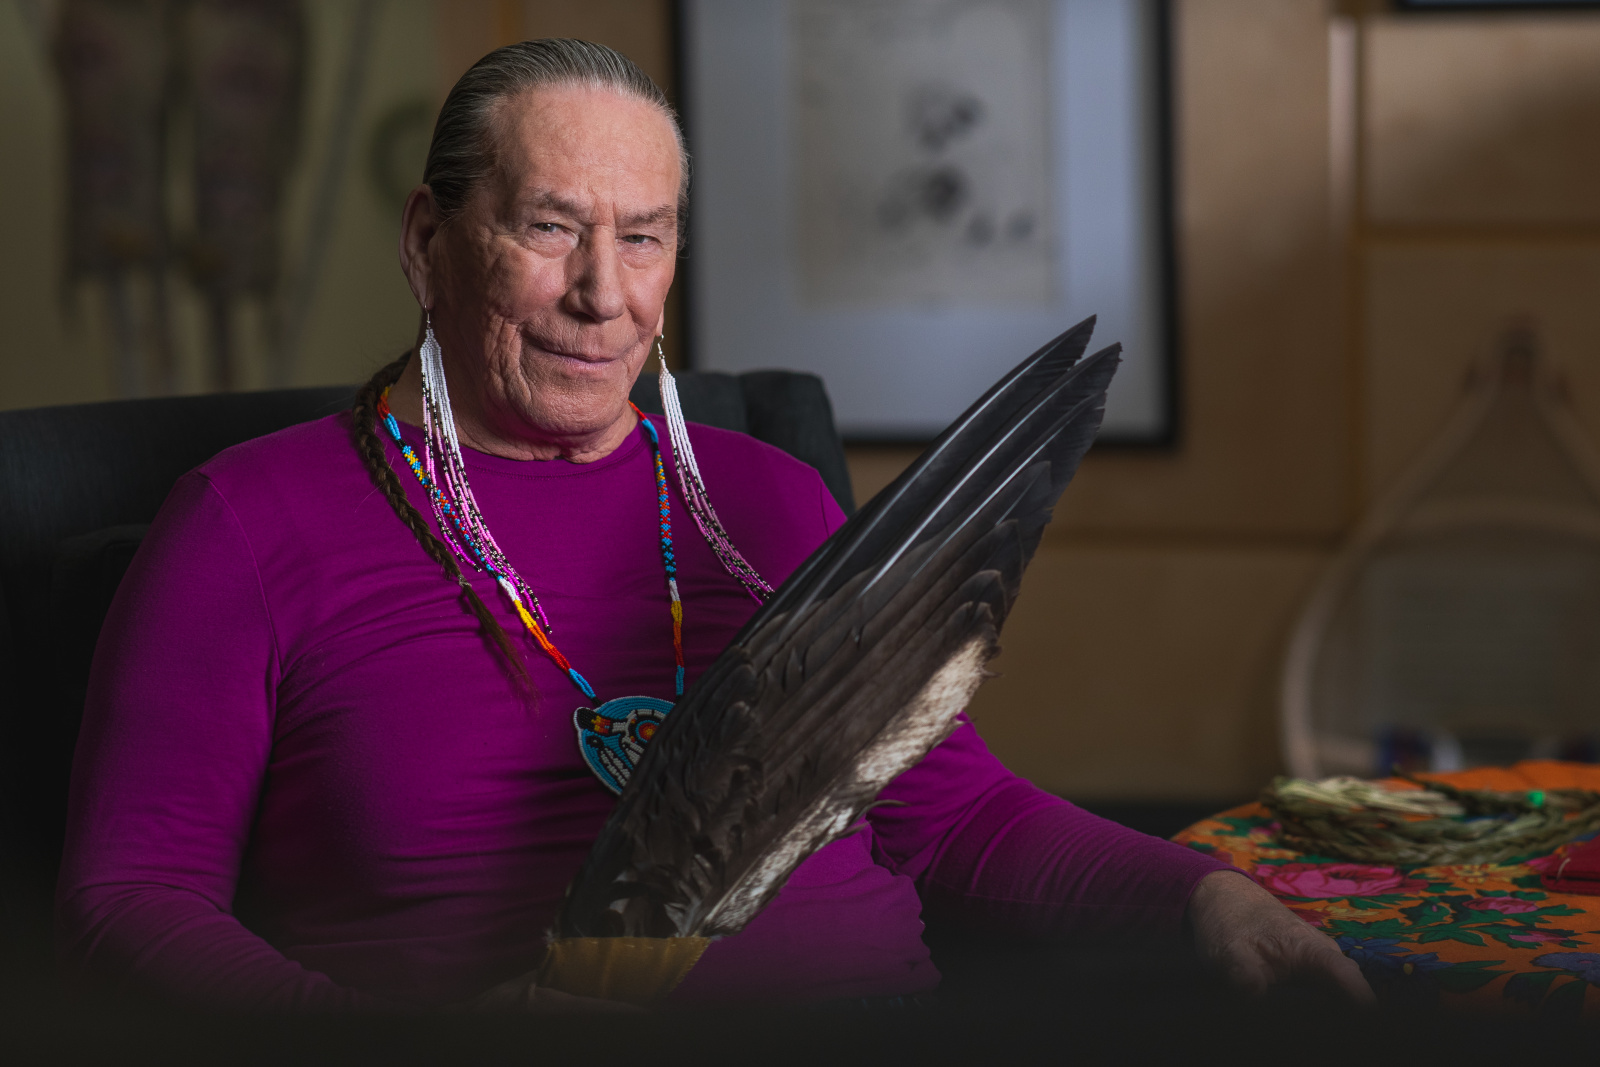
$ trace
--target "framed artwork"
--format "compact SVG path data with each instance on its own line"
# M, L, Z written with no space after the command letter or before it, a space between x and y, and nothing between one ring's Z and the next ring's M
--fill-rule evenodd
M695 168L685 269L688 361L696 369L732 372L777 367L814 371L826 382L841 430L849 441L926 442L1026 354L1088 315L1097 314L1096 346L1122 341L1126 358L1110 394L1102 441L1170 445L1176 433L1173 272L1166 4L1158 0L681 0L682 105Z

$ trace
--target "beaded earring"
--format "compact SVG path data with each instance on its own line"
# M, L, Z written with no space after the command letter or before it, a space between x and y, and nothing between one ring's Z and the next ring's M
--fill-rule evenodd
M657 336L656 347L659 363L659 390L674 455L679 487L689 510L704 538L729 574L739 581L757 603L763 603L775 591L745 559L733 544L712 506L693 451L674 378L667 367L661 342L663 338Z

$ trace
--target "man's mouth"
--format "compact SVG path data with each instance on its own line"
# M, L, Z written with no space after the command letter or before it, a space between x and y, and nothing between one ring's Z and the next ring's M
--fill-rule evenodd
M590 365L600 365L616 361L620 357L604 352L593 352L569 349L551 345L534 342L534 346L540 351L561 360Z

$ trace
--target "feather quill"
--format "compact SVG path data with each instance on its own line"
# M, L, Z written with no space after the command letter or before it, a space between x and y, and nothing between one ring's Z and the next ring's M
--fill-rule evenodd
M777 893L797 865L815 850L850 831L884 787L948 735L985 674L984 665L998 650L997 637L1054 506L1098 430L1120 345L1083 357L1095 323L1092 317L1040 349L1001 380L950 426L906 472L845 524L786 581L683 697L651 744L570 889L552 935L558 937L721 937L740 931Z

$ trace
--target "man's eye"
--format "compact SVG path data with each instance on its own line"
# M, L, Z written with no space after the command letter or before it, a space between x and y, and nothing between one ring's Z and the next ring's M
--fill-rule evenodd
M641 245L649 242L653 239L650 235L644 234L630 234L623 237L623 240L628 243Z
M561 228L559 224L548 222L535 222L531 228L536 232L548 234L552 234L560 232Z

